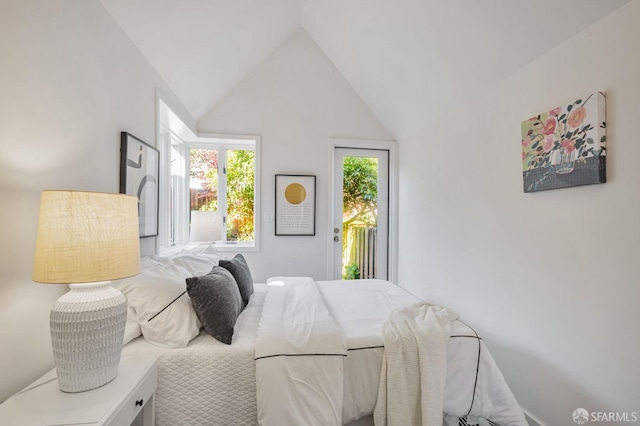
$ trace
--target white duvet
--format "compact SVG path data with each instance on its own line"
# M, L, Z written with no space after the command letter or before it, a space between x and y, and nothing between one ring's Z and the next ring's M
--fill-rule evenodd
M341 425L373 413L376 401L384 348L381 330L391 311L421 301L417 297L384 280L322 281L315 283L309 278L278 278L270 280L256 343L256 370L258 423L265 426L302 425ZM447 375L443 398L444 414L447 419L466 416L487 418L502 426L515 425L527 425L522 412L483 342L470 327L459 321L453 321L451 325L451 336L447 345ZM322 298L301 295L308 289L314 295L319 292ZM321 319L317 328L314 318Z
M343 380L344 359L347 355L346 346L342 333L324 302L316 282L310 278L296 277L281 277L268 280L267 294L258 330L255 348L258 419L259 425L307 425L342 426Z

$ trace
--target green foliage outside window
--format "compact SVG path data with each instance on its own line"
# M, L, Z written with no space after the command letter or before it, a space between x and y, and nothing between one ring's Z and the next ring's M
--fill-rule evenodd
M218 211L218 151L214 149L208 149L192 148L189 154L190 164L189 171L191 184L196 183L200 183L200 187L196 188L190 188L192 192L190 210L214 211Z
M360 279L360 274L359 267L357 263L353 263L348 266L347 266L342 278L345 280L358 279Z
M255 177L255 152L251 150L227 150L226 181L227 201L227 241L254 241L254 199ZM218 198L218 151L214 149L202 149L192 148L190 152L190 178L192 182L200 182L200 187L191 189L191 210L217 211L219 207Z
M228 222L227 237L230 240L247 241L254 241L254 199L255 177L255 152L248 150L229 150L227 153L227 204Z
M357 221L370 226L375 226L377 222L377 191L378 169L378 158L352 157L345 157L343 164L343 225L347 226L353 222Z
M342 235L343 273L343 279L361 279L359 264L355 258L360 241L355 235L369 235L365 232L364 234L352 232L361 229L375 228L377 224L378 172L378 159L362 157L345 157L343 161L343 231Z

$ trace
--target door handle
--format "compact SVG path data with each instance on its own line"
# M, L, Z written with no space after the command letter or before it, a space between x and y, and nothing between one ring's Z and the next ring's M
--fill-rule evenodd
M337 236L335 236L334 239L335 242L338 242L339 241L339 237Z

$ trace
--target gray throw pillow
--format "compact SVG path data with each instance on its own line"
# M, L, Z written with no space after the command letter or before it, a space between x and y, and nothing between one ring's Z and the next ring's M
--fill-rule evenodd
M220 266L226 269L232 274L236 281L245 307L248 304L250 297L254 293L253 280L250 270L246 261L242 254L237 254L233 259L229 260L222 259L218 261Z
M206 332L222 343L231 344L235 323L243 308L243 302L236 281L229 271L219 266L214 266L210 273L205 276L186 278L187 291L195 311Z

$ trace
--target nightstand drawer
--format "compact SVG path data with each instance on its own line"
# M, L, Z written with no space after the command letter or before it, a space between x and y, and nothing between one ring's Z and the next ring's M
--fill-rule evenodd
M147 403L153 404L152 400L157 384L157 366L154 366L145 376L123 404L118 412L110 419L105 423L108 425L118 426L119 425L130 425L139 413Z

